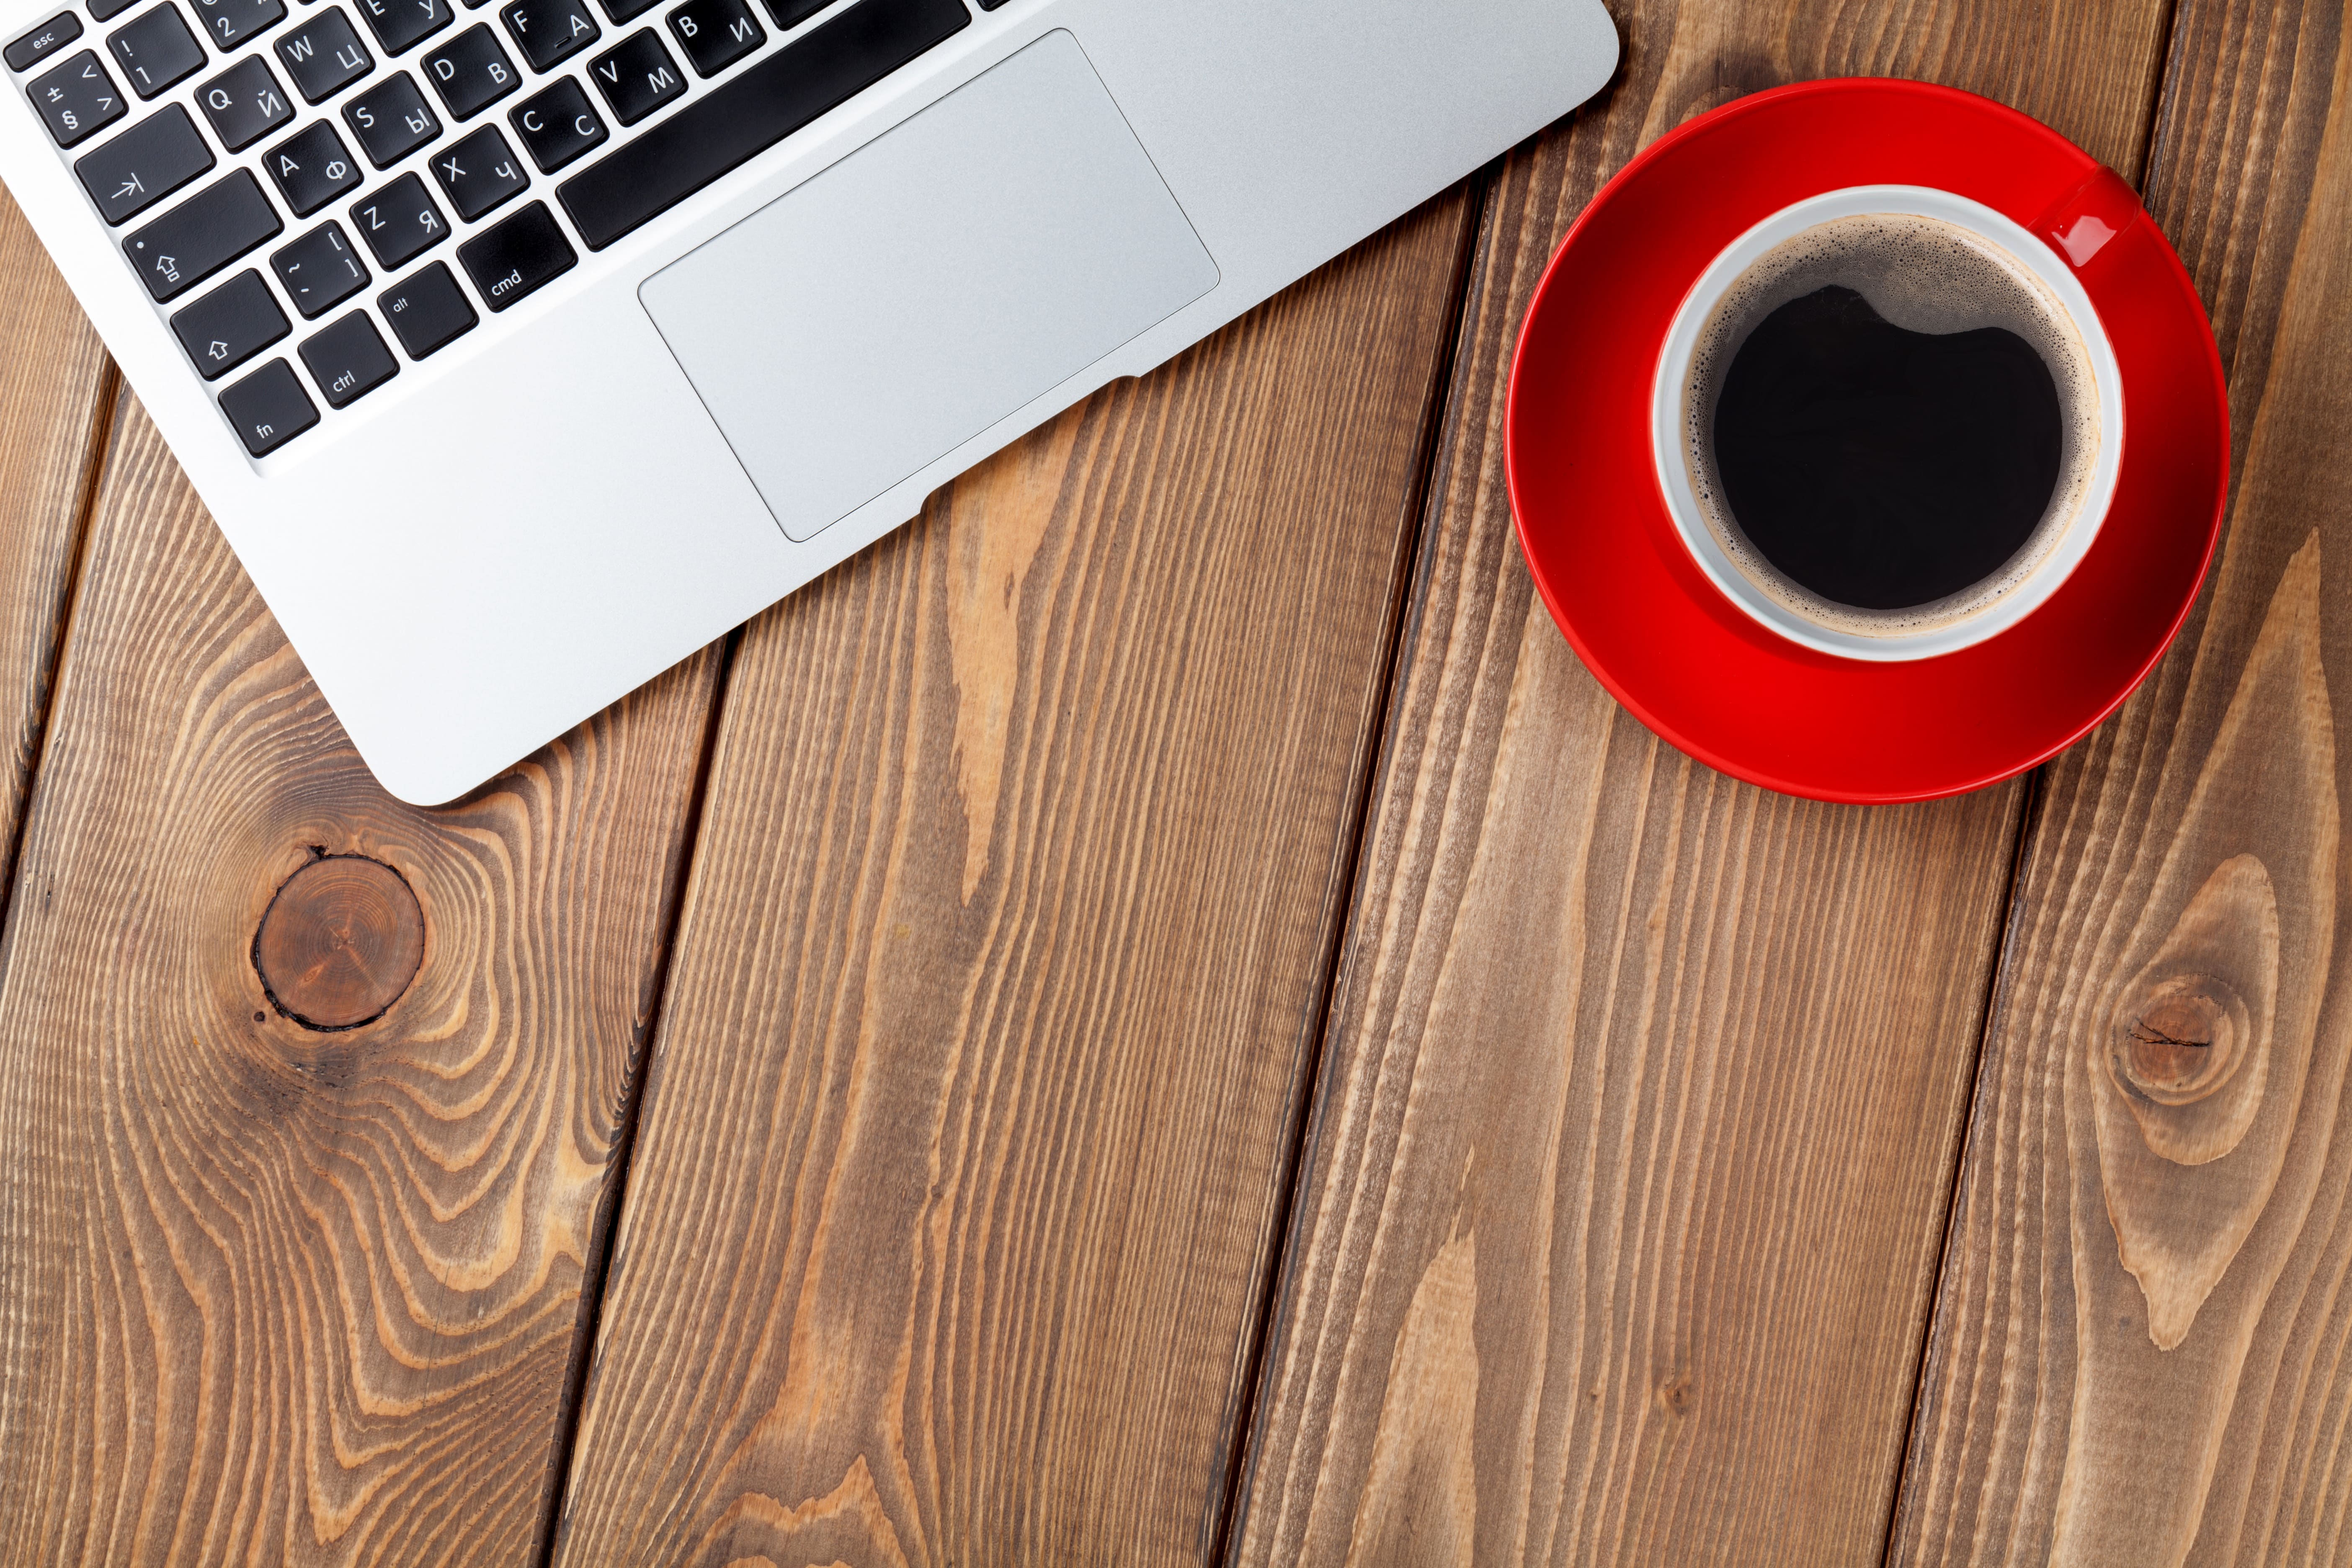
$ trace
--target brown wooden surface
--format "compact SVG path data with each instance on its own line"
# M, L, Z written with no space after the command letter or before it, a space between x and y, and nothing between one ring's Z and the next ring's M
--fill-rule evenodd
M1199 1563L1212 1555L1237 1444L1289 1152L1337 924L1470 208L1457 192L1145 382L1109 392L947 490L920 521L751 627L735 667L564 1510L558 1563Z
M2352 1019L2338 740L2352 711L2352 503L2340 470L2352 439L2352 52L2341 7L2183 0L2150 174L2149 197L2210 304L2231 383L2239 476L2224 552L2204 615L2118 718L2056 764L2033 829L1976 1104L1894 1557L1898 1563L2315 1563L2352 1562L2352 1120L2342 1097Z
M691 661L453 808L424 813L394 802L373 783L142 414L127 399L110 457L0 958L0 1115L8 1163L0 1214L0 1559L11 1563L512 1563L528 1559L541 1524L610 1152L647 1032L718 660ZM272 1008L256 968L255 931L281 885L324 856L367 856L398 870L423 910L425 962L381 1019L335 1033L310 1029Z
M1626 0L1621 75L1595 105L1160 373L1115 388L940 494L919 521L754 624L731 663L709 652L454 807L412 811L372 784L14 212L0 225L0 830L23 841L0 943L0 1563L2352 1563L2352 995L2334 967L2346 879L2334 739L2352 618L2342 457L2352 438L2352 56L2342 8L2299 1ZM2210 604L2146 691L2040 780L1920 808L1832 809L1733 785L1654 741L1581 671L1529 591L1500 490L1501 378L1536 274L1583 201L1640 146L1701 110L1779 81L1856 71L1948 80L2037 113L2137 180L2204 290L2231 374L2241 478Z
M1732 96L1795 78L1884 72L1935 78L2027 108L2128 172L2152 110L2162 5L1824 8L1695 2L1617 8L1627 57L1612 94L1510 161L1490 195L1447 435L1344 962L1244 1489L1242 1563L1870 1561L1885 1539L2017 823L2020 786L1900 811L1825 808L1735 785L1654 742L1582 671L1536 600L1509 531L1500 472L1502 395L1511 338L1545 260L1591 194L1647 141Z

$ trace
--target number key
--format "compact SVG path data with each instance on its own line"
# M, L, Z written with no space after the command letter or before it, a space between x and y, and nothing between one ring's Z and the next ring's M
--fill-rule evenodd
M312 124L264 154L262 162L297 216L308 216L359 184L362 175L331 124L323 121Z
M386 168L440 134L442 127L413 79L404 72L396 73L372 87L344 105L343 114L371 162L379 169Z
M215 47L226 53L283 20L288 13L282 0L195 0L198 13Z
M369 275L346 241L339 223L329 222L274 253L270 263L295 306L306 319L312 319L349 297L369 281Z
M205 59L205 51L174 6L165 4L147 12L110 36L109 45L134 90L142 100L150 99L201 68Z
M381 267L388 270L399 268L447 236L446 225L418 175L410 172L352 207L351 216Z
M55 140L60 147L71 147L127 112L127 105L92 51L83 50L31 82L27 92Z
M196 97L215 131L229 152L239 151L292 118L293 111L263 58L249 56L197 89Z

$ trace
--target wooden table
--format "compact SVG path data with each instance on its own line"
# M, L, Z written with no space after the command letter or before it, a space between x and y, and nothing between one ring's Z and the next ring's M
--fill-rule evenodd
M12 865L0 973L0 1562L620 1564L2307 1563L2352 1561L2352 975L2333 971L2343 868L2334 734L2352 666L2352 37L2327 0L1623 0L1624 68L1596 102L1149 379L1116 387L938 495L921 520L454 807L413 811L377 790L11 206L0 229L0 819ZM1781 80L1874 72L1952 82L2039 115L2137 183L2200 287L2230 374L2237 458L2226 546L2197 615L2160 671L2095 735L2029 779L1913 809L1836 809L1736 785L1654 741L1586 676L1537 603L1507 523L1498 416L1508 347L1541 266L1580 206L1640 146L1697 112Z

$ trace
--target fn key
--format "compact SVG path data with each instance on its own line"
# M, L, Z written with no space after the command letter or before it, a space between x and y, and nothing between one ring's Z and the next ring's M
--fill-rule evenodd
M459 247L458 256L489 310L501 312L575 265L578 257L543 203L535 201Z
M252 456L261 458L319 423L319 414L286 359L274 359L257 371L231 385L219 395L221 407Z

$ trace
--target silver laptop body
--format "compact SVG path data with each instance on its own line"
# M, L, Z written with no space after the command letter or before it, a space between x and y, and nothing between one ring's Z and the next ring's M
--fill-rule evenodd
M1585 100L1612 73L1618 40L1598 0L9 0L5 25L15 109L0 115L0 171L369 765L396 796L426 805L461 794L908 520L932 489L1116 377L1147 372Z

